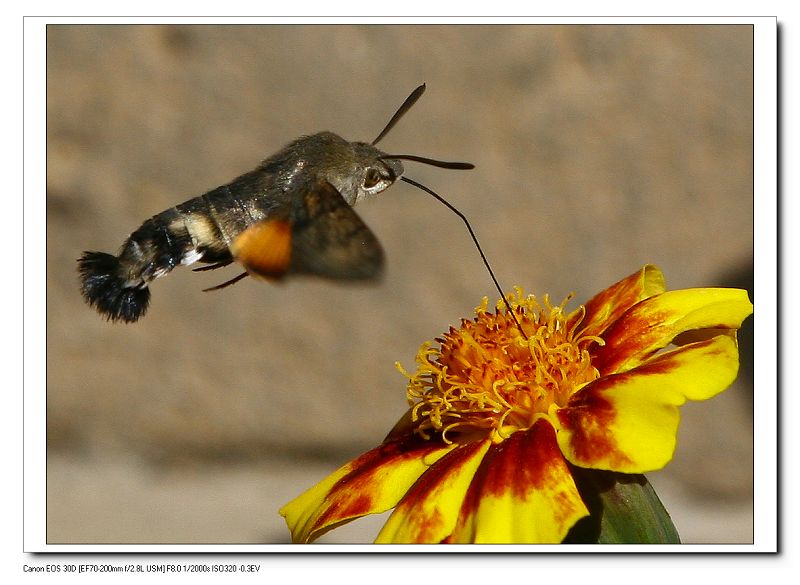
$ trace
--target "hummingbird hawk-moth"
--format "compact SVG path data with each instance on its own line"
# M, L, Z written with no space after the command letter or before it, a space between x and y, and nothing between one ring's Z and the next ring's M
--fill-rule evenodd
M398 178L422 188L459 213L431 190L405 177L402 160L410 160L450 169L472 169L473 164L444 162L412 155L391 155L374 147L426 90L424 84L415 89L372 143L350 142L329 131L300 137L247 173L222 186L152 216L127 238L117 255L93 251L84 252L78 262L83 298L110 321L134 322L146 313L150 297L149 284L178 266L200 262L208 265L194 270L210 270L238 262L246 272L208 291L223 288L249 275L275 280L298 273L343 280L376 280L381 274L385 258L379 241L353 209L354 205L389 188Z

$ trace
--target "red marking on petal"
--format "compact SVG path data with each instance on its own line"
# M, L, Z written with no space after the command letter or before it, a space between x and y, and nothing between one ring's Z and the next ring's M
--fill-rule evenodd
M530 429L517 432L499 444L491 447L485 456L466 495L461 514L469 514L476 510L481 497L488 495L500 496L509 492L518 497L522 497L531 490L541 488L550 480L552 465L564 466L564 460L556 441L554 428L547 421L540 419Z
M329 505L325 511L315 522L318 527L328 523L331 518L350 518L372 513L375 490L380 487L380 480L376 477L381 467L392 465L411 459L423 459L427 454L442 449L440 442L425 440L415 434L393 441L389 441L372 450L361 455L351 463L352 471L339 480L329 493L328 497Z
M741 322L752 310L752 306L746 298L746 292L735 289L687 289L667 292L644 300L629 309L602 334L605 345L591 349L592 365L596 367L602 376L626 371L644 362L656 352L669 344L679 335L688 330L730 330L738 328ZM730 319L727 323L719 319Z
M591 393L596 393L620 383L624 383L632 377L636 377L657 374L666 374L673 370L685 366L681 360L682 354L670 352L658 355L648 361L645 359L651 355L656 354L658 350L653 350L641 359L646 363L639 364L635 369L616 374L608 374L593 382L575 395L575 400L579 399L585 389ZM711 350L705 349L704 359L712 359L718 356L727 355L723 349ZM693 348L706 348L714 344L714 338L693 342ZM615 355L610 355L608 359L614 359ZM596 365L593 357L592 365ZM574 404L571 399L570 405ZM607 362L603 364L607 366Z
M658 269L652 266L645 267L603 290L585 303L586 312L583 318L581 335L600 335L625 312L640 301L664 290L663 277Z
M323 515L321 515L317 522L318 525L325 525L330 518L346 518L357 517L368 514L372 511L373 499L366 493L356 493L355 498L348 500L337 500L328 507Z
M453 469L459 467L465 462L472 458L475 452L479 450L483 445L483 441L473 441L475 442L466 443L457 447L439 459L419 478L403 498L403 502L428 493L432 488L452 473Z
M530 429L516 432L501 443L490 448L477 471L464 499L456 528L447 540L462 542L559 542L576 520L587 513L577 490L569 467L558 445L554 428L547 419L539 419Z
M474 441L457 447L443 456L421 475L403 497L396 507L396 513L401 513L405 515L414 515L413 521L414 527L414 542L430 542L440 539L445 522L454 522L456 518L446 517L435 507L425 504L431 495L437 493L439 487L452 481L454 476L458 475L462 467L475 457L476 453L485 447L486 441ZM427 513L425 517L420 516Z
M584 462L600 461L610 459L621 464L630 462L629 458L621 453L610 427L616 416L616 410L613 404L602 396L603 385L604 380L600 379L580 391L571 397L567 407L559 410L557 415L563 428L572 432L571 445L577 459Z
M591 351L592 365L597 368L601 376L616 373L621 365L633 356L637 357L640 363L655 353L671 340L665 338L666 322L674 315L653 311L645 311L641 305L633 308L609 327L603 335L606 345L593 347ZM657 343L663 339L664 343Z

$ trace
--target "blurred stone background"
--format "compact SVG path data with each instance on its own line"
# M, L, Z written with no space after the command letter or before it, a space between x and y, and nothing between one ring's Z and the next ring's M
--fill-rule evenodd
M574 290L579 302L650 261L664 269L669 287L752 286L753 197L752 188L752 29L745 26L49 26L47 38L47 429L48 433L47 536L49 543L282 543L289 537L277 508L347 460L378 443L405 409L404 381L393 362L413 368L417 348L496 293L461 221L425 194L401 183L358 210L386 248L388 272L382 285L360 288L307 279L274 286L249 279L219 293L200 292L238 273L236 268L196 274L184 268L155 283L148 316L135 325L109 324L84 305L78 290L75 261L84 249L115 251L130 232L155 213L227 182L299 135L328 129L352 140L372 141L413 87L427 81L429 91L381 144L384 150L475 162L476 170L461 173L407 163L407 174L441 193L469 217L502 284L561 299ZM663 471L649 475L686 542L752 542L752 374L749 339L743 338L743 372L734 388L709 402L686 405L675 461ZM323 542L370 542L382 519L362 519L329 534Z

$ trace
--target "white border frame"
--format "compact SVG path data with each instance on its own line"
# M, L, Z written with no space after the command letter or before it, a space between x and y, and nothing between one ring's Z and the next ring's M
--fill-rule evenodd
M24 551L56 553L213 553L388 552L501 552L498 547L468 546L431 547L417 546L378 547L358 545L307 545L46 545L45 488L46 452L44 415L46 394L45 255L46 129L46 25L62 23L169 23L173 22L260 23L280 24L322 22L333 24L386 22L386 18L290 18L248 19L226 17L209 19L185 18L25 18L24 22L24 313ZM544 18L439 18L401 18L390 23L450 23L583 24L588 23L665 24L750 24L754 26L754 107L755 279L758 301L755 325L755 356L758 398L755 402L755 472L754 545L684 545L659 547L658 551L695 552L772 552L777 550L777 371L774 364L777 353L777 199L777 25L775 17L699 18L608 17ZM514 546L502 552L538 551L549 552L598 551L591 547ZM613 552L655 551L649 546L615 546ZM102 562L114 562L106 556Z

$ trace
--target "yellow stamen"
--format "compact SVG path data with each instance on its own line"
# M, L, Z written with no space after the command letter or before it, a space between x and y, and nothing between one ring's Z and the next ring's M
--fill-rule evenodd
M453 329L436 340L441 344L437 350L429 343L422 344L417 356L417 372L411 375L398 365L400 371L409 378L407 397L412 407L412 419L420 436L428 438L435 433L448 443L479 435L490 436L496 441L502 440L518 430L530 428L538 418L552 416L553 406L564 406L573 393L600 375L592 365L587 347L603 341L594 336L582 336L577 332L586 310L582 306L569 315L564 311L570 295L561 305L553 306L546 294L541 305L532 295L526 297L520 287L506 297L526 335L521 334L501 299L494 313L489 313L487 297L475 310L476 317L472 321L463 320L459 329Z

